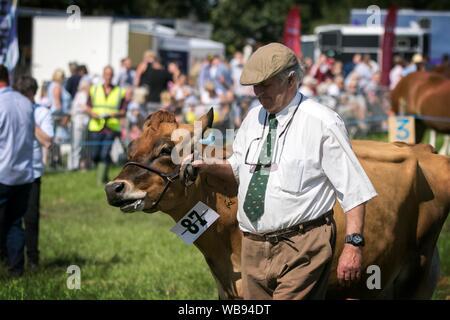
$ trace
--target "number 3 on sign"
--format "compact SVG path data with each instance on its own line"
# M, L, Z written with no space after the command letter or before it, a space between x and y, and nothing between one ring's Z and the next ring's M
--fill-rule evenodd
M219 218L219 214L202 202L198 202L184 217L180 219L177 223L171 230L173 232L177 234L186 244L191 244L202 234Z
M388 121L389 125L389 141L391 142L400 141L408 143L415 143L415 135L414 118L410 116L391 116Z
M404 141L408 139L410 135L409 128L407 127L409 123L410 122L408 118L397 118L397 131L396 138L400 141Z

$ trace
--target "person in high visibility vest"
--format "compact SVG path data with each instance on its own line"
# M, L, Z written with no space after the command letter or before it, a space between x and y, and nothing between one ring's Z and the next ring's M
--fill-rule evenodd
M125 97L125 90L112 84L112 80L114 75L112 66L106 66L103 70L103 84L93 85L90 89L90 94L87 105L87 111L91 118L88 125L89 139L92 144L91 153L92 158L97 167L97 184L101 185L105 183L109 180L108 175L109 166L111 162L110 153L114 139L120 135L121 128L120 119L125 116L127 103Z

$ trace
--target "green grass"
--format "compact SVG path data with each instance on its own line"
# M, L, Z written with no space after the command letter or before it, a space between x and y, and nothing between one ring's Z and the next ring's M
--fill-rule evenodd
M118 209L108 206L103 189L95 186L95 172L83 172L79 173L60 173L48 174L43 178L42 191L40 248L41 252L41 269L33 273L26 273L24 277L12 280L7 278L4 271L0 279L0 299L215 299L217 296L215 284L203 257L195 247L186 245L169 230L174 223L167 215L159 214L147 215L143 213L124 215ZM66 284L68 275L66 272L69 265L78 265L81 269L81 290L68 290Z
M49 173L44 176L42 186L40 247L41 251L41 267L37 272L31 273L27 272L22 278L14 279L7 278L4 270L0 270L0 299L217 299L216 286L202 255L195 247L186 245L174 234L169 231L175 223L166 215L137 213L125 215L115 208L108 206L103 189L95 186L95 173L91 171L74 173ZM438 241L441 258L442 277L434 297L438 299L450 298L450 224L448 220ZM66 284L68 275L66 271L69 265L78 265L81 269L81 290L68 290ZM378 135L372 138L383 140L384 136ZM111 175L117 174L117 167Z

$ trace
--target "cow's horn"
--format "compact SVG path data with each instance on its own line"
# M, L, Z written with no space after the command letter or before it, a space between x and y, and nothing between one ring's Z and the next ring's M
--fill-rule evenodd
M203 134L206 130L207 129L212 127L214 116L213 108L210 108L210 110L198 120L202 122L202 132Z

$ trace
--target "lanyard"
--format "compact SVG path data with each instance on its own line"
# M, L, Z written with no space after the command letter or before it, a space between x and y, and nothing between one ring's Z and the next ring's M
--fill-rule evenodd
M280 134L279 134L277 138L275 152L273 153L272 160L276 155L278 151L278 143L281 137L284 135L283 142L280 153L279 160L280 162L282 152L283 152L287 135L287 133L292 123L295 116L295 115L304 99L304 95L300 92L299 92L301 96L300 100L295 109L287 124ZM260 140L260 141L256 150L258 151L260 147L261 141L264 141L263 137L264 137L265 130L267 122L268 116L267 110L266 112L265 119L262 134ZM259 155L259 153L256 154Z

